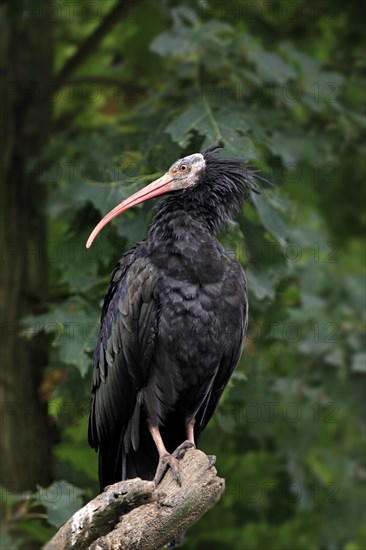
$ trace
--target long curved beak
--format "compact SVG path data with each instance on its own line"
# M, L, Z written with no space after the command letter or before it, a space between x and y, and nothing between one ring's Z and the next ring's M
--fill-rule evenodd
M106 225L114 218L131 207L148 200L159 195L166 194L175 189L171 174L166 174L161 177L126 199L109 212L97 225L93 230L88 239L86 244L86 248L89 248L100 231Z

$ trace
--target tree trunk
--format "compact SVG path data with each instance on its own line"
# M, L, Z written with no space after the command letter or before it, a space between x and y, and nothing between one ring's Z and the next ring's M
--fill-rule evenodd
M47 253L45 203L46 189L39 179L38 170L30 168L30 162L39 156L47 143L52 113L52 104L50 96L53 56L53 37L52 20L49 4L40 17L9 10L10 3L0 5L0 62L1 102L0 193L1 215L0 221L1 245L0 309L1 313L1 352L0 395L2 406L2 420L0 432L0 447L1 461L0 482L9 490L18 492L36 488L36 483L47 486L52 478L51 442L46 403L41 401L39 391L47 361L47 341L41 336L28 341L20 336L19 322L25 315L40 311L47 292ZM47 1L41 7L46 7Z

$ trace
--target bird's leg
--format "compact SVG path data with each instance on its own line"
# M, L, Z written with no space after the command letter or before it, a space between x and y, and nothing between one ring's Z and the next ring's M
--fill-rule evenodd
M186 423L186 430L187 440L191 442L195 448L194 430L194 428L195 422L196 422L194 417L189 419L188 419Z
M194 436L194 432L195 418L189 417L191 418L186 419L186 423L185 425L186 429L186 433L187 439L180 445L176 449L173 454L178 459L182 459L189 448L196 448Z
M178 459L167 451L166 449L160 433L159 427L155 425L149 424L149 429L158 451L159 457L159 461L156 472L154 478L155 484L159 484L166 472L169 467L171 468L174 479L176 480L179 486L181 486L181 476L180 478Z

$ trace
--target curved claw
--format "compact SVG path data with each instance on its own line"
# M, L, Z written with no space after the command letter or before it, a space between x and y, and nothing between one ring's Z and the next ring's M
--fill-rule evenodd
M177 447L174 452L173 455L174 456L179 460L183 458L186 452L189 448L196 448L195 444L192 442L188 440L185 440L182 444Z
M169 467L171 469L173 477L180 487L182 483L181 478L179 470L179 465L178 460L182 459L189 448L195 448L194 443L186 439L182 444L178 446L172 454L167 454L160 457L157 469L154 477L154 481L157 486L160 483Z
M208 455L209 463L208 469L211 469L216 463L216 456L214 455Z
M160 457L157 469L155 475L153 482L157 485L160 483L169 467L172 470L173 477L180 487L181 485L181 476L180 476L178 460L174 455L168 454Z

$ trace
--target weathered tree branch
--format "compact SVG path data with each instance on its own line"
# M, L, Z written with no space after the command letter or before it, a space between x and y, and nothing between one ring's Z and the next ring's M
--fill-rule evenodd
M102 535L107 534L116 524L121 515L128 512L137 506L139 506L156 498L155 491L155 484L151 481L144 481L137 478L136 479L117 483L109 487L102 493L95 498L73 515L70 519L45 546L43 550L55 550L71 548L75 550L79 550L87 548L90 544Z
M207 456L199 450L188 450L185 456L179 463L183 486L179 487L169 470L157 488L153 482L136 479L117 483L109 487L75 514L45 546L43 550L77 550L89 547L94 550L113 550L117 549L132 550L155 550L174 539L191 526L210 508L218 501L223 493L225 484L222 478L217 477L216 470Z
M99 45L115 25L121 22L135 3L122 0L118 0L116 4L95 29L85 40L79 47L75 54L66 62L64 66L54 78L53 87L54 94L71 76L76 70Z

